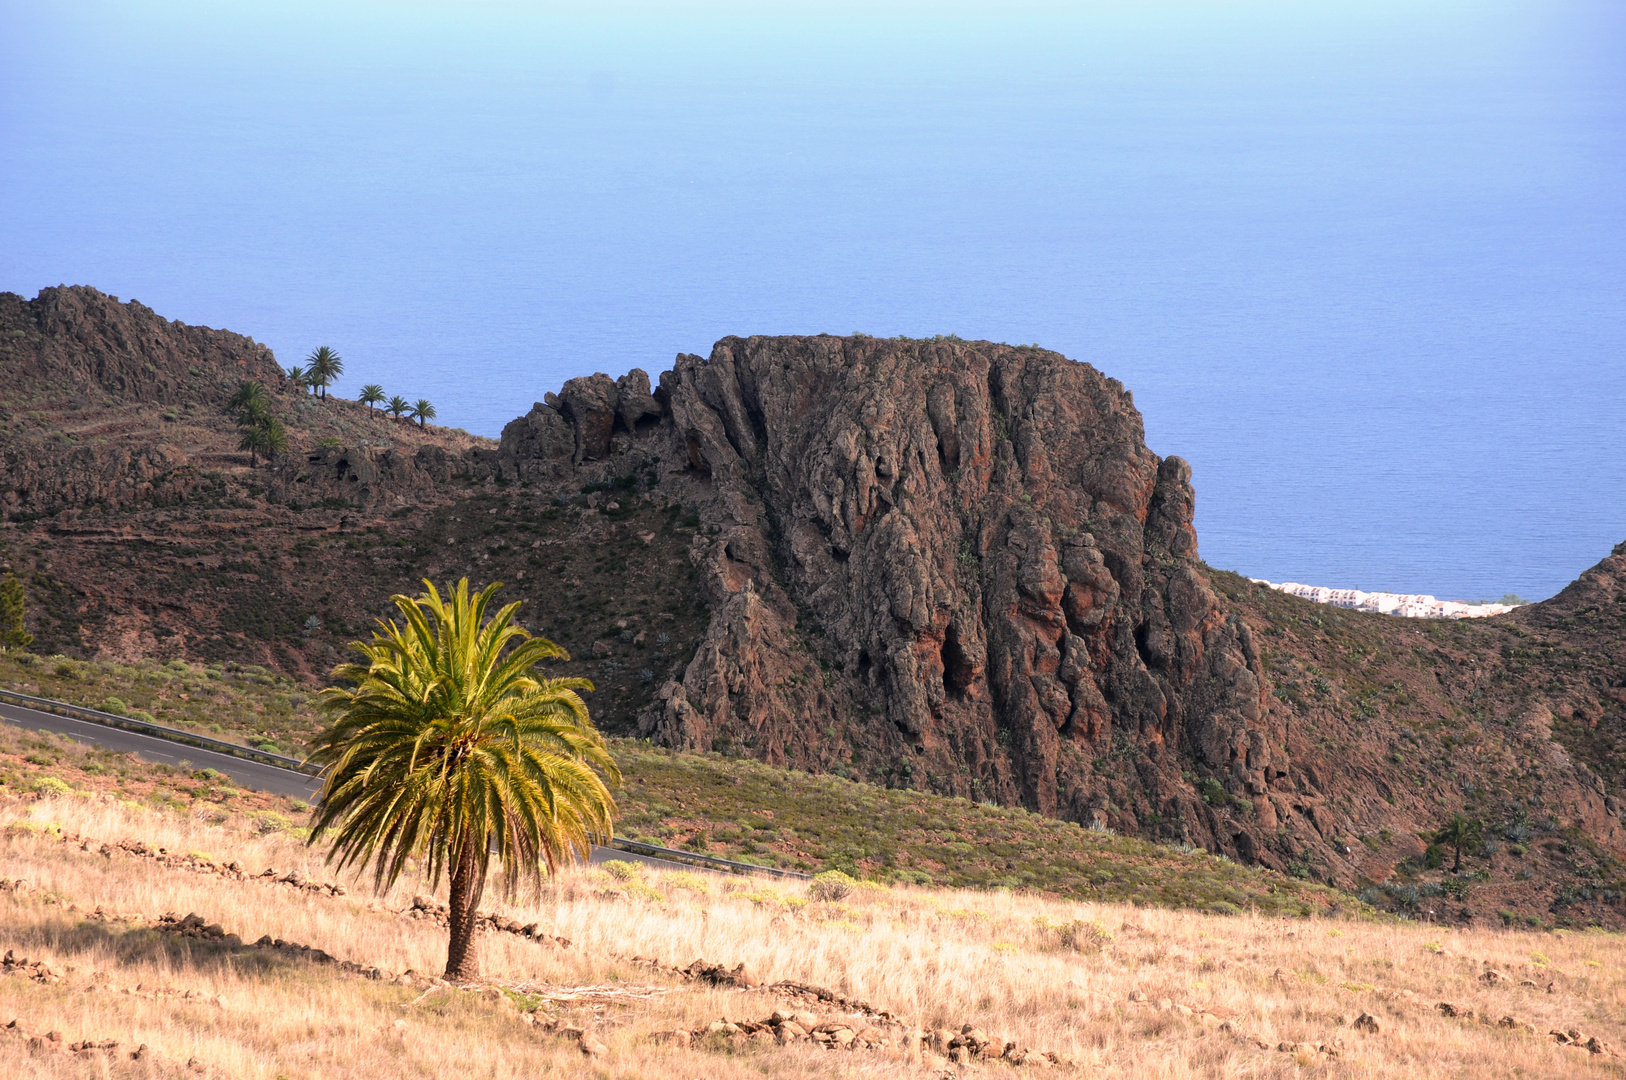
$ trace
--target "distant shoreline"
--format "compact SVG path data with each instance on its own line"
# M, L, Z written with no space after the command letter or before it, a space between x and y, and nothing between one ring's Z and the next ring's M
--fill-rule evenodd
M1459 601L1441 600L1426 594L1401 594L1311 586L1292 582L1274 583L1261 579L1249 579L1270 588L1316 602L1343 608L1414 618L1456 619L1489 617L1512 611L1516 605L1497 603L1473 604Z

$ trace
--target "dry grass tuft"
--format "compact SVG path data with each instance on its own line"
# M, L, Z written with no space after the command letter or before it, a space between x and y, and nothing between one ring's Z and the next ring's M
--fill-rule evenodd
M654 1040L654 1033L808 1007L770 989L738 990L685 981L670 970L699 958L860 998L922 1030L976 1026L994 1037L1075 1058L1092 1077L1614 1076L1626 1072L1621 1058L1552 1040L1551 1029L1618 1046L1626 1043L1623 939L1613 934L1456 930L1419 925L1215 915L1064 901L1003 892L860 886L838 900L810 900L809 888L696 873L577 868L504 914L574 942L568 949L495 933L482 938L484 976L507 993L369 979L281 952L176 936L146 924L93 917L195 912L248 942L266 933L391 973L440 971L445 933L430 921L406 917L417 880L378 897L352 879L348 896L318 894L186 869L60 840L62 834L145 843L242 863L250 876L269 866L327 880L334 874L289 833L259 833L246 815L205 818L75 796L0 805L0 878L28 884L0 891L0 948L63 975L42 980L19 967L0 977L0 1025L16 1016L27 1030L152 1049L135 1063L95 1051L75 1055L0 1034L0 1069L6 1076L227 1076L240 1078L588 1075L610 1077L929 1077L949 1068L1003 1076L1004 1063L953 1066L892 1048L843 1052L715 1038L688 1048Z

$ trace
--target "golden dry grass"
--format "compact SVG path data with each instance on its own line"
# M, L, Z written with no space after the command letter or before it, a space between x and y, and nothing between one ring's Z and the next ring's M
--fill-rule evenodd
M648 1039L657 1030L766 1015L779 1001L772 992L704 989L629 961L635 953L680 965L697 958L750 965L766 978L822 985L926 1027L972 1023L1025 1045L1074 1057L1091 1077L1613 1076L1626 1072L1626 1060L1557 1044L1544 1036L1445 1017L1434 1006L1442 1001L1549 1029L1571 1029L1626 1045L1626 940L1603 933L1533 933L1205 914L1067 902L1001 892L860 888L839 902L809 902L806 887L690 873L645 872L631 882L591 867L565 873L540 895L502 910L575 942L563 950L496 933L482 939L483 972L492 984L561 988L595 985L662 992L542 1006L594 1032L609 1052L589 1062L573 1044L524 1023L514 1006L455 988L431 991L353 976L285 954L186 940L128 923L94 921L92 908L147 916L195 911L249 941L267 933L391 971L439 972L444 960L444 931L397 914L423 885L409 881L381 898L355 881L348 897L321 897L262 882L231 880L59 842L46 823L105 842L136 838L153 845L332 878L319 857L289 834L255 835L246 816L217 821L70 796L0 806L0 823L30 821L0 837L0 878L29 880L29 891L0 893L0 949L52 963L68 975L54 984L0 975L0 1025L16 1016L27 1029L151 1046L158 1054L135 1064L30 1052L22 1039L0 1037L0 1076L201 1075L241 1077L696 1077L935 1076L951 1066L876 1052L829 1053L806 1046L677 1050ZM1341 1056L1277 1050L1278 1044L1338 1041ZM141 984L199 993L192 1001L121 992ZM1354 1031L1347 1022L1366 1011L1381 1023L1377 1036ZM1213 1014L1209 1020L1155 1007L1160 998ZM1010 1067L995 1063L958 1069L998 1077ZM1487 963L1510 977L1497 985L1480 980ZM1057 928L1069 926L1087 952L1068 947Z

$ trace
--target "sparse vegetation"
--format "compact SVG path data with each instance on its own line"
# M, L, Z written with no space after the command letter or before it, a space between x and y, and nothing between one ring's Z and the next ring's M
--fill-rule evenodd
M25 651L33 641L33 635L25 629L26 609L26 597L23 585L13 573L8 571L0 581L0 651Z
M679 1047L656 1033L785 1008L852 1020L849 1011L787 995L779 980L825 988L897 1014L908 1028L974 1028L1076 1059L1083 1075L1114 1078L1455 1076L1490 1077L1614 1075L1615 1059L1544 1035L1577 1029L1617 1047L1626 1036L1617 1004L1626 994L1626 952L1618 935L1449 928L1175 912L1109 903L1079 903L1017 893L905 887L855 889L839 900L817 900L811 887L681 871L575 868L494 913L571 941L566 948L493 932L484 945L486 985L461 991L401 973L431 969L445 941L437 922L406 917L425 881L414 871L383 895L309 893L259 876L321 881L326 875L294 830L262 830L255 815L227 810L210 818L173 806L137 806L58 794L0 801L0 847L7 876L30 884L0 893L0 947L57 975L0 977L0 1009L31 1031L60 1031L63 1043L115 1039L125 1051L145 1043L148 1061L111 1065L111 1075L186 1074L186 1062L246 1080L445 1075L449 1063L489 1063L499 1076L562 1075L819 1078L864 1075L900 1080L940 1075L948 1063L884 1051L838 1052L719 1034ZM95 1076L99 1053L30 1056L23 1040L0 1042L0 1060L20 1076ZM672 969L698 957L750 968L766 985L748 992L685 979ZM162 912L191 912L236 938L186 938L163 928ZM261 936L321 950L336 960L381 969L372 979L296 951L248 944ZM593 1042L590 1062L578 1041L555 1033L580 1028ZM225 859L243 866L241 881L219 871ZM1006 1075L1006 1065L980 1062L987 1076ZM136 856L121 841L169 856Z

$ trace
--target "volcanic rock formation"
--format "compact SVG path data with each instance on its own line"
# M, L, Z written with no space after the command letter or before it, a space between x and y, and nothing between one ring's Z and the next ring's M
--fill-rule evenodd
M951 340L911 341L828 337L723 339L708 358L682 355L651 395L645 373L575 379L504 431L497 472L543 483L599 460L609 473L651 470L693 499L704 527L692 548L713 617L696 657L640 717L641 730L662 743L694 749L729 748L792 767L859 772L1093 823L1135 826L1123 807L1141 805L1207 843L1213 821L1181 778L1183 754L1192 754L1243 794L1262 795L1291 768L1246 624L1223 614L1198 562L1189 466L1149 451L1130 393L1092 367L1044 350ZM1218 840L1252 853L1260 843L1241 829ZM1272 805L1262 799L1254 828L1274 828Z

